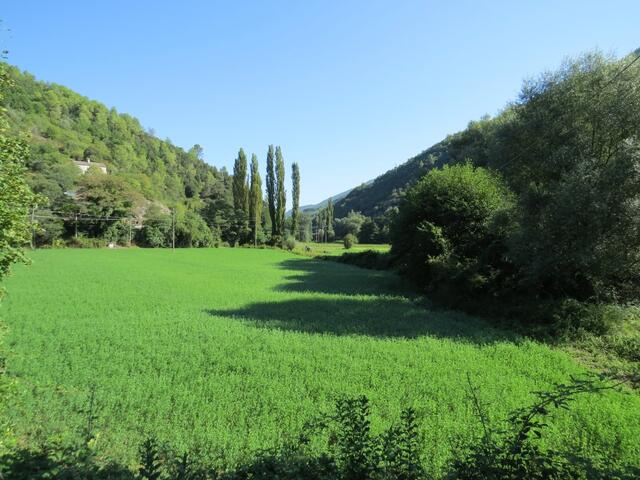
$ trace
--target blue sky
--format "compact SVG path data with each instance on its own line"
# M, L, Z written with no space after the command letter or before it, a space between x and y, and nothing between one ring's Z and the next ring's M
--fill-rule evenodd
M313 203L375 177L487 113L494 114L516 95L523 79L557 66L565 57L595 48L622 56L640 46L640 1L631 1L337 1L87 1L3 0L0 17L3 21L2 43L10 50L9 61L43 80L59 83L138 118L144 126L153 128L158 136L187 148L198 142L204 147L206 162L231 168L239 146L258 155L263 168L268 144L281 144L286 162L298 161L302 169L302 203Z

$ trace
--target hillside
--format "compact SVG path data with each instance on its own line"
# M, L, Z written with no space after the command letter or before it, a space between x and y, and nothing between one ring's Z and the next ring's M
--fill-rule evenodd
M368 216L375 216L382 215L388 208L396 205L407 187L413 183L435 166L441 166L449 161L448 143L444 141L433 146L402 164L392 169L373 180L353 189L343 198L335 203L335 218L345 217L350 210L358 211Z
M39 81L31 75L7 64L3 64L13 84L5 99L8 118L13 132L21 135L26 133L31 152L27 162L30 183L33 189L49 198L49 207L58 208L64 201L66 192L75 190L82 175L73 161L89 161L104 164L109 175L117 177L148 201L156 201L165 205L189 205L195 209L200 206L198 201L214 193L225 196L229 189L229 177L225 170L219 170L203 161L201 148L197 145L186 151L145 131L138 120L130 115L118 113L115 108L109 109L103 104L85 97L63 86Z
M330 197L318 203L314 204L304 205L300 207L300 211L306 213L310 214L314 214L321 209L327 206L330 199L334 204L335 204L347 196L353 189L348 190Z
M335 203L335 218L345 217L351 210L362 213L367 216L375 217L383 214L391 207L397 206L406 189L433 168L438 168L448 163L456 163L471 157L478 164L486 164L486 137L483 132L492 125L492 120L486 117L478 121L472 121L465 130L448 136L443 140L400 165L379 176L375 179L353 189L340 201Z

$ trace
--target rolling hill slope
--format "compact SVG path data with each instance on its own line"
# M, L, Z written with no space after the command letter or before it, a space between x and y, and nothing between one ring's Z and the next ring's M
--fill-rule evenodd
M368 216L376 216L381 215L389 208L397 205L407 187L411 185L432 168L441 166L450 161L448 140L444 140L398 166L381 175L375 179L353 189L335 204L335 218L345 217L350 210L358 211Z
M198 145L187 151L155 136L144 129L136 118L109 108L103 104L85 97L63 86L38 80L32 75L3 62L0 66L8 75L13 85L7 93L4 104L13 134L26 136L31 152L27 162L29 170L29 182L34 190L49 198L53 206L63 201L65 191L73 190L80 177L80 172L74 162L91 162L104 164L109 174L117 177L128 184L145 198L166 204L193 203L212 192L230 192L229 176L226 171L217 169L202 160L202 151Z

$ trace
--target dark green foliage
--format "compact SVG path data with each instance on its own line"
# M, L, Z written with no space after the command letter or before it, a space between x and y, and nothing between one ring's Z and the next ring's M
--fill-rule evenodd
M282 247L282 248L289 251L293 251L294 250L296 245L296 241L294 237L289 235L283 240Z
M354 234L349 233L344 236L343 240L344 248L348 249L352 248L355 243L357 243L357 238Z
M158 480L161 478L163 470L160 458L158 446L156 442L153 438L147 438L140 447L139 456L139 460L140 466L138 470L138 478L141 480Z
M383 437L383 468L385 472L385 477L400 480L418 480L425 477L424 471L420 461L421 441L418 429L418 424L416 413L411 407L402 412L400 422L397 426L391 427Z
M214 245L214 238L211 230L201 216L194 212L189 210L176 217L176 246L183 247L209 247Z
M257 245L259 237L262 237L262 213L263 209L262 188L262 181L260 176L257 156L253 153L251 161L251 173L249 197L249 210L250 228L253 233L253 241L254 245Z
M6 102L11 138L22 132L30 132L20 155L28 169L27 180L34 191L46 197L46 206L59 217L69 217L77 213L93 216L125 216L134 215L141 218L148 200L166 205L183 205L195 214L206 216L207 223L217 236L230 237L229 231L234 231L228 211L233 211L230 178L225 169L219 170L202 161L202 148L197 144L187 152L144 131L136 119L81 96L62 86L36 81L32 76L2 62L3 77L14 86L6 92ZM81 234L91 237L103 237L111 224L103 221L83 221L78 224ZM49 245L60 236L58 225L38 219L43 233L36 241ZM103 175L97 167L89 169L94 172L81 175L73 160L89 160L107 165L108 175ZM66 219L62 236L68 238L75 235L75 224ZM73 201L71 192L77 192L80 202ZM112 230L109 235L113 238L122 236Z
M233 200L236 219L236 225L235 230L238 234L235 242L244 242L247 236L249 228L249 191L247 183L247 159L245 153L241 147L234 163L233 174L233 182L232 186Z
M269 215L271 223L271 230L272 238L276 237L278 233L278 219L276 207L276 198L277 194L276 189L275 162L275 154L273 145L269 145L268 149L266 167L266 182L267 200Z
M29 154L29 150L24 140L10 133L4 109L4 104L7 94L12 91L12 84L6 64L0 63L0 280L9 273L10 266L16 262L25 262L26 258L23 252L23 247L31 240L32 228L27 219L27 215L30 209L38 200L29 187L25 178L25 159ZM4 290L0 289L0 298Z
M384 270L392 268L392 262L389 254L371 250L367 250L360 252L348 252L338 256L334 255L319 257L325 260L329 260L357 266L361 268L365 268L375 270Z
M449 284L454 288L469 292L481 290L493 275L494 263L500 261L493 252L500 251L505 240L496 226L502 216L508 215L511 204L510 194L497 177L486 170L467 163L432 171L409 190L392 229L392 253L401 271L430 291L445 288Z
M345 480L366 480L372 478L378 467L380 454L379 447L371 432L369 403L367 397L361 397L344 399L338 402L336 415L335 419L338 427L335 434L336 460Z
M110 173L121 176L145 197L170 202L198 196L211 184L218 181L218 171L201 160L202 150L198 145L187 152L144 131L137 119L125 114L120 114L114 109L109 110L103 104L88 99L62 86L36 81L34 77L11 66L5 66L15 86L7 96L7 106L11 119L11 126L14 131L32 131L29 141L32 150L28 160L28 166L33 175L53 180L66 190L74 168L70 160L87 160L105 163Z
M283 237L285 230L286 195L285 182L285 167L280 146L277 146L275 151L276 159L275 167L276 185L276 196L275 201L276 217L276 236L279 238Z
M344 198L336 202L335 209L335 214L338 219L347 215L349 211L356 211L368 216L377 216L381 215L390 208L398 205L404 194L405 190L427 173L433 168L438 168L451 161L451 154L449 146L449 139L437 144L401 165L376 178L372 181L355 188Z
M299 226L298 228L299 240L303 242L310 242L313 238L312 234L313 230L313 218L311 214L304 212L300 212L299 217Z
M510 254L519 269L519 282L524 288L542 290L556 296L569 296L582 300L594 299L613 300L637 297L640 274L640 216L635 206L640 198L640 65L634 55L617 62L597 54L588 54L574 61L569 61L556 72L545 74L538 79L525 84L517 104L504 114L504 118L496 127L496 155L490 159L489 166L501 171L518 195L520 229L511 237Z
M498 172L513 194L513 207L491 216L490 223L480 222L482 233L468 211L458 213L452 208L452 216L411 226L405 233L418 243L401 245L402 231L394 240L396 251L413 249L417 262L405 262L422 284L444 284L452 287L446 295L454 303L457 291L488 291L515 306L523 301L532 303L539 301L547 305L568 298L590 303L632 301L640 296L640 216L637 205L640 200L640 62L636 53L617 61L595 52L567 62L558 70L525 83L519 98L496 117L469 123L468 129L449 137L417 157L354 191L338 203L337 213L344 217L350 209L375 217L389 206L398 204L408 188L432 168L467 162ZM377 228L373 222L366 221L363 237L369 240ZM429 272L424 269L426 250L430 250ZM547 321L554 316L553 309L545 308ZM460 231L471 237L466 240L460 236Z
M300 171L299 166L295 161L292 165L292 199L291 228L291 232L295 239L300 239L299 230L299 222L300 213L299 209L300 203Z
M332 199L329 199L327 205L326 210L326 214L325 218L326 222L325 235L326 241L332 241L335 235L334 228L334 207Z
M161 247L167 247L171 245L172 223L172 218L170 214L164 213L155 205L148 209L144 219L143 226L136 236L136 243L141 246L154 248Z
M362 227L365 223L367 219L363 214L351 210L346 216L335 221L335 232L338 237L343 237L348 234L358 237Z
M35 230L35 246L42 247L55 246L57 241L59 241L63 236L65 232L65 227L64 222L51 211L46 209L39 210L39 216L37 220L37 226Z

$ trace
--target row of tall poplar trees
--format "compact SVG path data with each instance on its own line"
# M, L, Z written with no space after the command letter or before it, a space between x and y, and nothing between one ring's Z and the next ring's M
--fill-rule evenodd
M262 240L264 231L262 219L263 208L265 203L268 211L271 228L270 244L279 244L286 236L285 213L286 209L285 166L280 146L269 145L267 154L266 177L266 201L263 200L262 181L259 171L258 157L252 153L249 179L247 159L244 151L241 147L234 163L232 189L235 214L235 222L236 244L252 243L256 245ZM290 232L294 239L298 237L299 220L300 172L299 166L295 161L292 165L292 199L293 203Z

